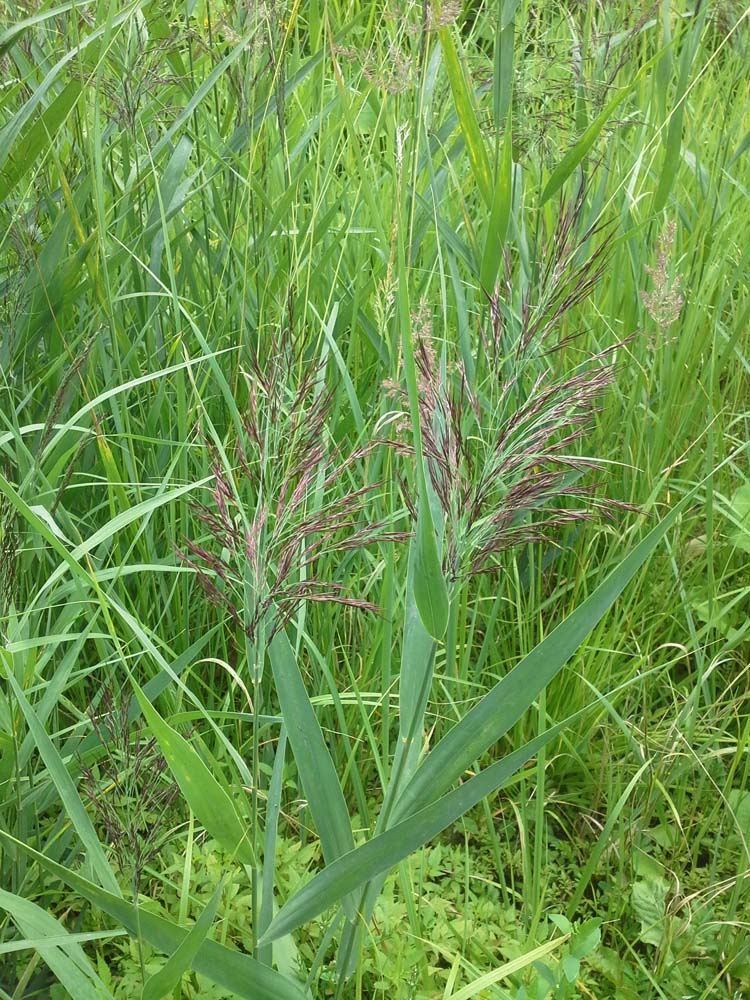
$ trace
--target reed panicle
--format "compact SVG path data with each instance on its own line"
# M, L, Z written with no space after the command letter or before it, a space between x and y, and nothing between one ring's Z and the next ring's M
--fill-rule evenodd
M497 293L491 300L490 316L494 318L494 349L488 374L476 388L471 386L461 363L443 365L438 358L431 320L423 304L413 321L423 451L432 487L443 512L445 524L444 570L451 583L496 569L499 556L508 549L532 542L559 542L562 526L602 513L608 516L629 505L595 498L595 486L580 480L598 465L595 459L579 456L578 447L592 427L601 397L614 378L613 356L620 344L587 359L566 376L556 376L549 363L542 371L523 345L515 353L511 375L501 359L497 320L501 312ZM385 387L404 406L409 402L404 388L391 381ZM402 453L412 455L412 447L401 438L393 443ZM401 418L390 418L400 431L406 426Z
M82 765L83 790L105 832L121 871L128 874L136 899L146 868L157 856L169 833L167 824L170 808L177 798L179 790L177 784L170 780L166 761L153 737L145 740L140 722L130 723L132 697L128 689L117 691L110 685L105 685L97 706L89 708L90 721L104 751L102 758L94 765Z
M188 538L178 553L182 561L193 568L209 601L224 611L252 642L261 632L267 639L286 624L304 601L328 602L374 613L377 605L349 595L341 583L317 576L321 556L351 552L379 542L404 540L409 532L392 530L387 522L373 520L368 513L369 500L381 487L381 483L356 484L356 472L379 443L372 442L346 450L334 444L330 427L333 396L321 367L306 363L302 343L284 334L269 338L269 350L254 357L245 376L248 400L243 437L232 444L238 475L224 467L217 451L211 444L213 481L210 504L195 505L193 513L207 531L207 538L199 543Z

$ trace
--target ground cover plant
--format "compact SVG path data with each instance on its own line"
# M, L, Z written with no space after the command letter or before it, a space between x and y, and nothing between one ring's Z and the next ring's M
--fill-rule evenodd
M0 5L0 365L0 996L16 998L573 998L738 998L750 995L749 415L750 9L732 2L546 3L167 2L16 4Z

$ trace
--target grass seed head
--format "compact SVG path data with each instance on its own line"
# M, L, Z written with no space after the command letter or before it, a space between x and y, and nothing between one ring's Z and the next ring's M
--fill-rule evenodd
M325 384L324 370L305 359L303 344L287 333L269 338L270 350L253 358L246 375L248 401L243 436L228 449L236 456L238 475L226 469L212 444L214 481L210 503L193 508L208 536L199 542L188 540L178 554L194 570L210 602L225 611L251 642L286 625L303 602L328 602L371 612L377 610L371 602L347 595L339 583L318 575L325 557L359 550L377 542L399 540L408 536L368 516L370 498L381 484L360 484L356 469L366 460L377 443L346 449L333 442L331 423L332 392Z

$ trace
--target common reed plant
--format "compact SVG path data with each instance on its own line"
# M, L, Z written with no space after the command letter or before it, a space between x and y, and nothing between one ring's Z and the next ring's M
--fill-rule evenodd
M747 12L738 4L338 3L334 0L240 4L206 3L3 5L0 32L0 782L0 995L72 997L422 998L661 997L735 1000L750 989L746 934L748 899L748 325Z

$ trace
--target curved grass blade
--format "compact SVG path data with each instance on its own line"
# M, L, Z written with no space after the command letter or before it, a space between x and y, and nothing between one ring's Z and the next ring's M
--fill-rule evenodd
M558 724L437 800L475 761L521 717L547 683L557 674L640 568L691 499L691 492L657 525L602 583L596 591L497 685L440 742L420 766L398 801L393 814L394 826L319 873L282 908L264 937L268 940L289 932L302 923L317 916L340 898L385 871L422 846L505 782L568 724L570 719Z
M402 818L423 807L445 791L520 719L541 692L563 667L610 608L650 555L692 497L691 492L633 549L584 602L563 621L489 692L442 739L430 752L415 773L396 805L394 819Z
M239 816L231 799L190 744L175 730L165 722L148 700L135 680L130 678L145 719L150 728L185 799L198 820L210 835L243 864L253 866L255 861L247 830Z
M503 257L504 246L509 222L512 199L512 178L513 174L511 112L508 108L502 153L493 200L492 207L480 271L480 283L486 294L492 294Z
M110 892L117 895L121 894L119 886L94 827L63 761L11 670L6 668L6 676L28 725L33 740L60 797L63 807L86 850L90 864L101 884Z
M268 652L284 723L308 804L320 838L324 857L327 863L352 850L354 844L350 819L337 774L316 715L304 684L293 649L284 631L280 629L269 644Z
M160 1000L179 986L182 977L189 970L194 959L212 926L224 886L224 880L221 880L197 921L187 934L159 972L150 977L144 985L141 1000Z
M591 123L575 144L566 154L550 176L541 195L540 204L544 205L549 199L559 191L590 150L607 122L617 108L631 92L647 70L663 56L664 50L662 50L644 64L639 71L627 85L620 90Z
M705 4L689 30L689 37L685 43L682 53L674 107L670 114L663 161L659 177L659 182L654 196L652 210L655 215L664 208L677 176L682 150L683 125L692 64L696 54L704 22L708 12L709 5Z
M435 527L430 507L423 450L419 395L414 349L402 227L398 229L398 307L402 333L404 371L407 384L413 436L417 482L419 494L413 585L415 602L426 631L436 640L441 640L447 628L449 607L447 586L442 568Z
M421 503L418 517L415 556L415 568L413 585L416 605L427 633L435 639L440 640L446 632L449 612L449 604L446 584L438 551L434 525L428 501L424 498Z
M261 945L289 933L302 924L313 919L360 886L388 870L422 847L486 797L501 787L544 746L558 735L572 720L566 719L524 746L495 763L440 799L357 848L317 874L280 909L261 941Z
M84 1000L112 1000L112 996L94 970L78 940L67 933L64 927L56 918L33 902L0 888L0 906L8 913L24 935L30 939L29 943L49 967L70 996Z
M12 190L21 180L38 162L38 158L51 138L63 125L82 92L82 85L77 79L68 83L61 92L19 139L0 173L0 202L4 201Z
M493 199L492 173L476 112L463 67L451 34L448 28L442 28L438 33L451 89L460 125L465 140L474 178L480 193L487 206L491 208Z

